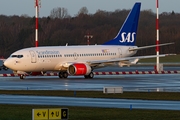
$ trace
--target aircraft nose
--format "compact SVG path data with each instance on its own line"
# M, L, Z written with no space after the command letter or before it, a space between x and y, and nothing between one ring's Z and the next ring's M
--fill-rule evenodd
M10 61L8 59L4 61L3 65L7 67L8 69L10 65Z

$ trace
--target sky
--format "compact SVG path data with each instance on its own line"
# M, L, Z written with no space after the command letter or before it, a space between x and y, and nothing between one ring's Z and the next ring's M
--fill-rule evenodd
M118 9L131 9L133 6L135 2L140 2L142 3L141 8L141 10L147 10L151 9L155 14L156 12L156 0L41 0L41 6L39 14L40 17L46 17L50 15L50 11L54 8L60 7L67 8L68 10L68 12L72 17L76 15L82 7L87 7L89 13L94 14L97 10L114 11ZM35 0L0 0L0 15L5 15L9 16L16 15L21 16L22 14L26 14L31 17L34 16L35 16L35 7L34 9L35 4ZM180 0L159 0L159 13L166 12L170 12L174 11L176 13L180 13Z

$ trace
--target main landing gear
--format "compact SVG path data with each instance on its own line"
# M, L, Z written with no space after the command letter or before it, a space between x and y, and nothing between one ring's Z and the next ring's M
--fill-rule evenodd
M65 71L61 72L63 71L59 72L59 78L67 78L68 76L68 75L67 71Z
M59 78L68 78L68 74L69 75L67 71L60 71L59 74ZM89 75L84 75L84 76L87 80L88 78L91 79L94 77L94 73L92 72L91 71Z
M85 78L90 78L91 80L94 76L94 73L92 72L88 75L84 75Z

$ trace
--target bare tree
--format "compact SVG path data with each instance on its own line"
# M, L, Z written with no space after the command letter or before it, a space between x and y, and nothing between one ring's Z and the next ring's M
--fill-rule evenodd
M31 17L27 14L22 14L21 17L28 18L29 18Z
M58 7L53 9L52 9L50 13L50 18L54 19L55 18L60 18L61 19L69 17L68 12L69 11L65 8Z
M88 14L88 10L87 7L83 7L79 10L78 15L83 14Z

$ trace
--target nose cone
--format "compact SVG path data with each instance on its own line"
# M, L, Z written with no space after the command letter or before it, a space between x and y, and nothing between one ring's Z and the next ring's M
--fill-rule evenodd
M11 68L11 63L9 59L8 59L4 61L3 65L7 67L7 68Z

